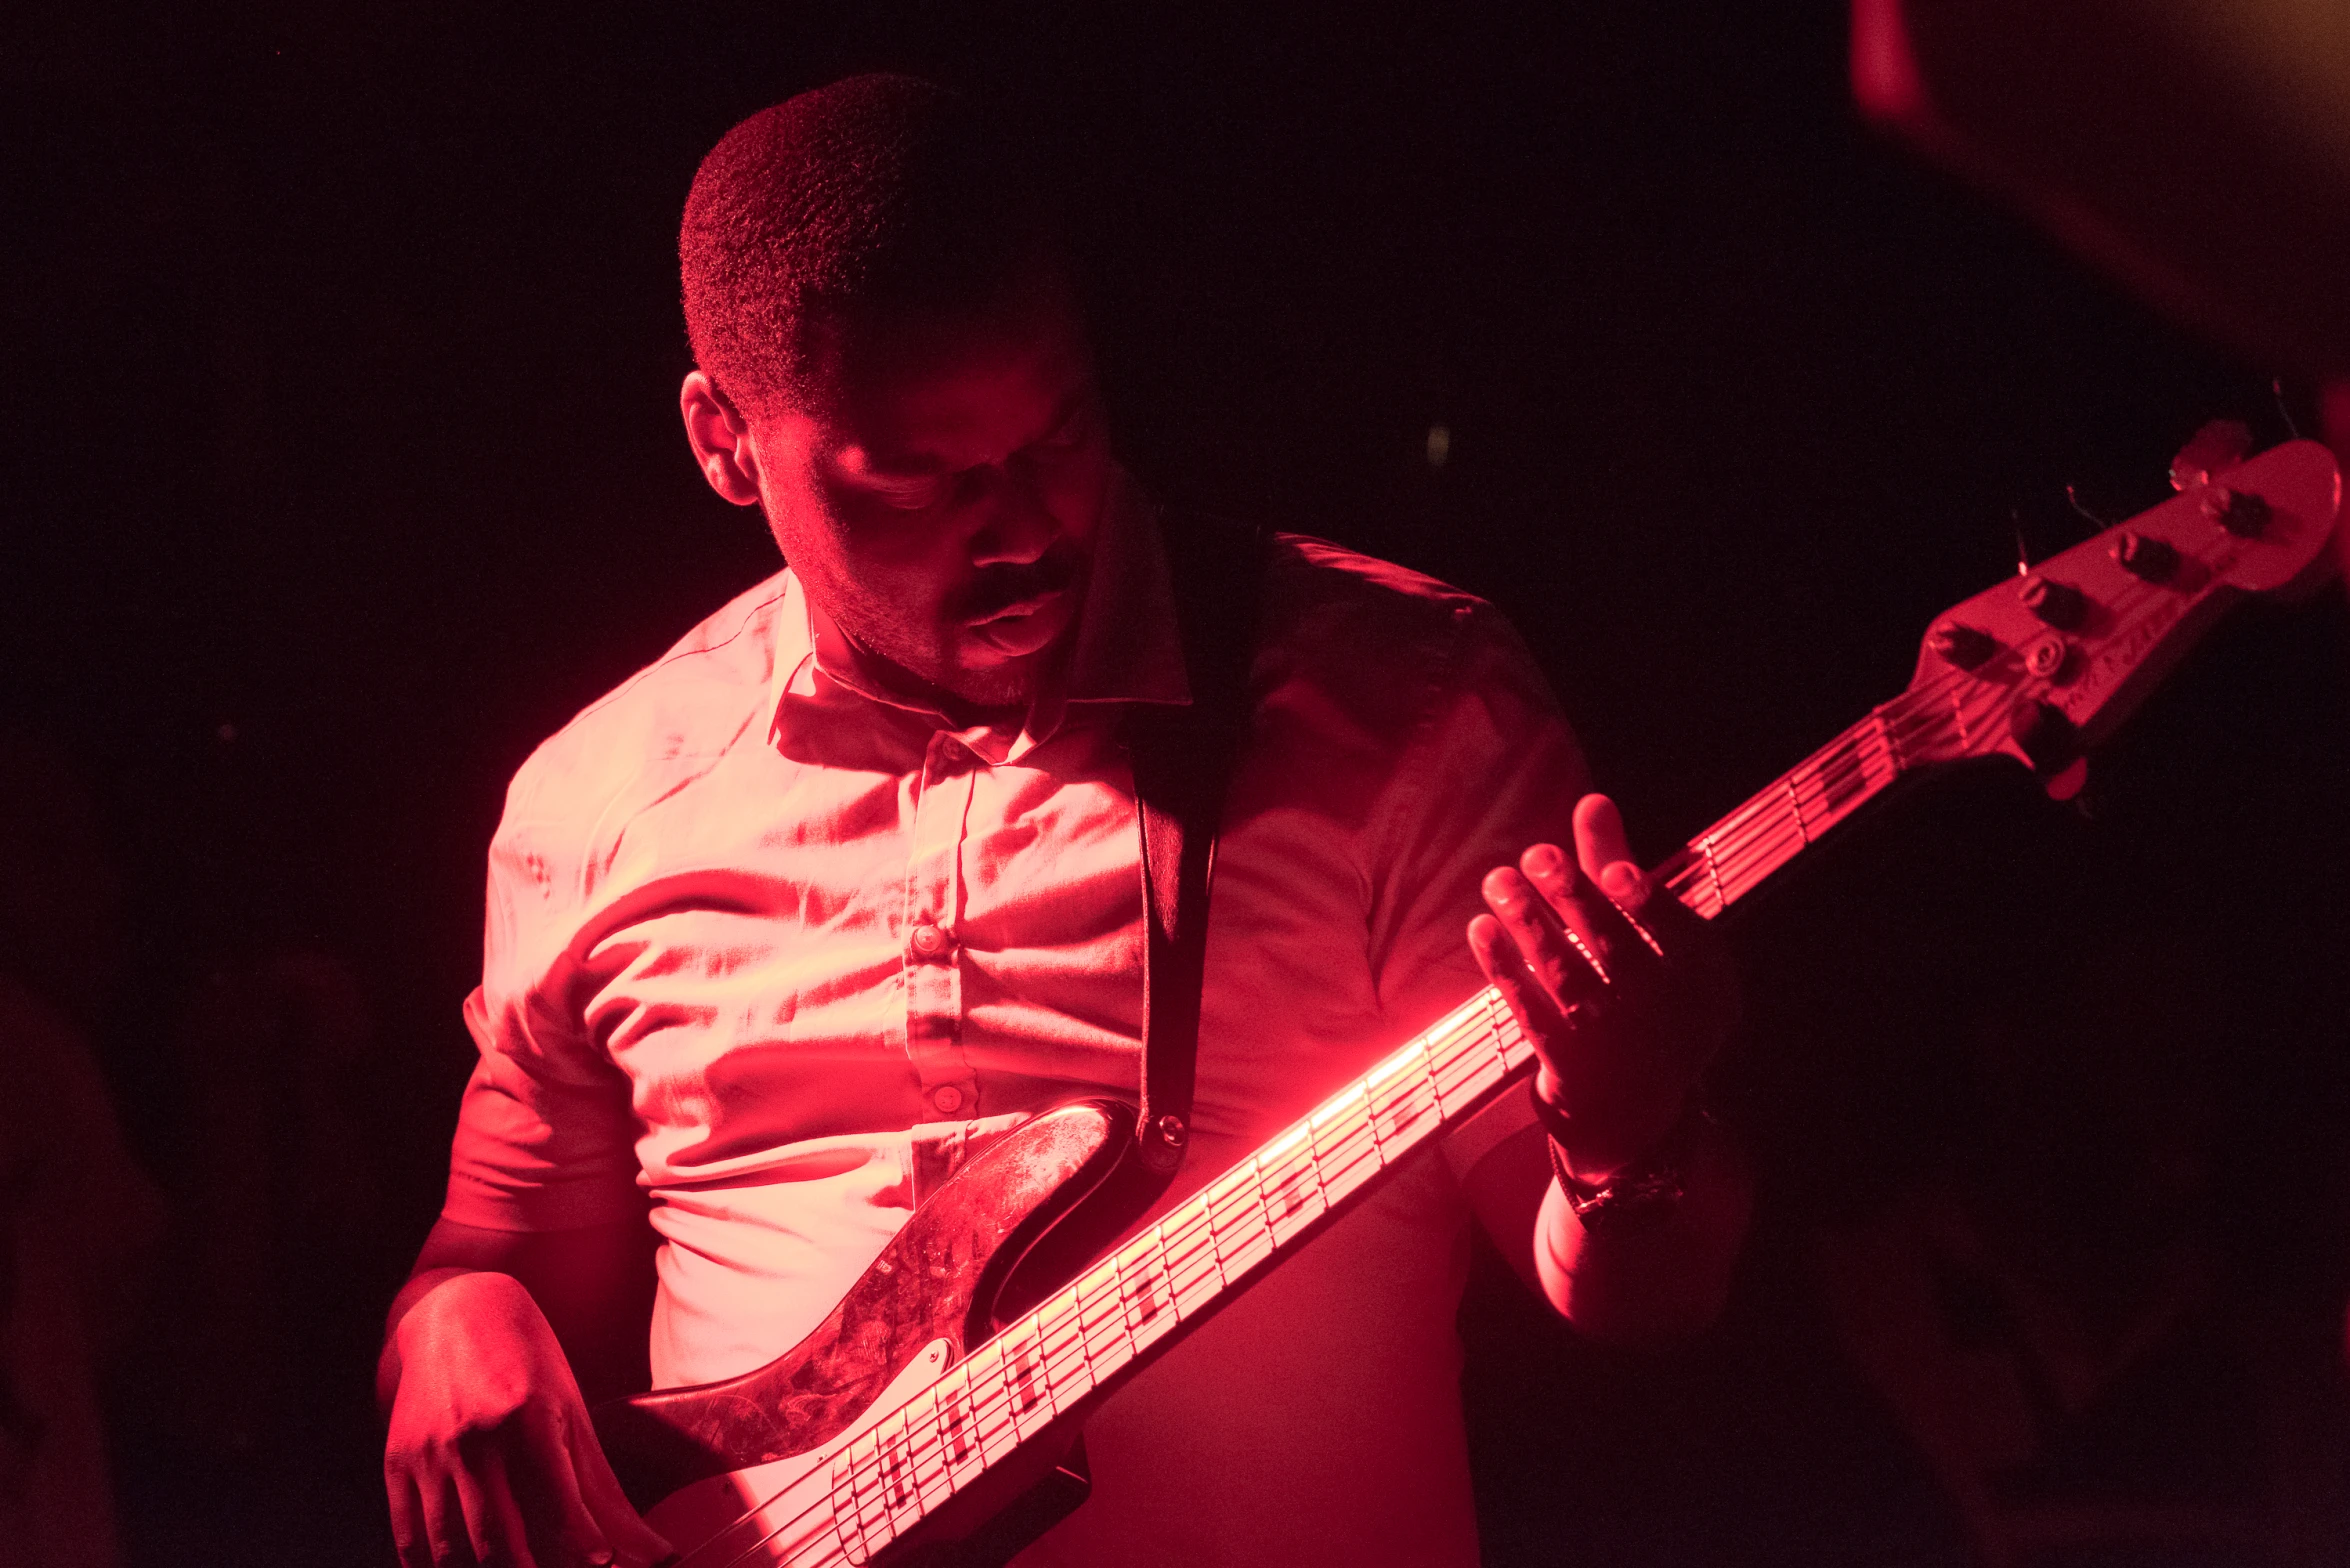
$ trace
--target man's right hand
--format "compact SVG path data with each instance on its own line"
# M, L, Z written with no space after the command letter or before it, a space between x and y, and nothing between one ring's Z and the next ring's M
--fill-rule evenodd
M383 1377L390 1385L385 1473L394 1533L404 1568L576 1568L591 1564L650 1565L671 1552L630 1506L597 1442L582 1395L555 1334L526 1287L506 1274L451 1269L413 1279L386 1348Z

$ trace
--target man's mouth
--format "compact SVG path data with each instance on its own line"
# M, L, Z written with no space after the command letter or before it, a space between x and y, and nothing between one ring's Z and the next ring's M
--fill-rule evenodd
M1064 540L1036 561L1015 564L1002 561L981 569L962 595L963 606L956 619L967 630L1008 651L1010 646L1049 641L1072 616L1083 573L1082 558Z
M965 634L988 653L979 656L985 661L1024 657L1049 647L1073 621L1079 601L1079 573L1063 562L1039 563L986 584L992 589L959 618Z
M977 627L1034 615L1065 596L1069 590L1065 585L1045 589L994 608L974 614L966 618L965 625Z

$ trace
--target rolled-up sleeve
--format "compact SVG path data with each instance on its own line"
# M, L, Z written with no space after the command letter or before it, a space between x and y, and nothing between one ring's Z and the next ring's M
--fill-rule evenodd
M527 792L520 778L491 851L486 903L483 982L466 1000L463 1016L480 1055L464 1093L452 1153L443 1217L468 1226L507 1231L565 1230L600 1224L644 1213L630 1084L583 1027L571 970L578 881L561 854L551 852L551 835L516 813Z
M1591 787L1587 765L1543 675L1503 616L1482 602L1466 601L1454 610L1455 638L1409 754L1390 781L1378 827L1372 953L1385 1012L1416 1029L1486 984L1465 939L1467 923L1484 908L1479 887L1487 870L1514 861L1532 842L1570 842L1572 806ZM1510 1093L1446 1138L1447 1162L1463 1174L1496 1145L1532 1120L1524 1095Z

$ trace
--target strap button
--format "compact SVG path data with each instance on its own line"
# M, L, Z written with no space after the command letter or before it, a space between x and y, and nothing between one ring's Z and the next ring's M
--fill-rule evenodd
M933 923L923 922L914 926L909 935L909 945L914 954L923 959L935 959L945 954L952 944L946 933Z
M950 1115L960 1110L964 1101L963 1091L955 1085L949 1084L936 1088L931 1095L932 1104L938 1112Z

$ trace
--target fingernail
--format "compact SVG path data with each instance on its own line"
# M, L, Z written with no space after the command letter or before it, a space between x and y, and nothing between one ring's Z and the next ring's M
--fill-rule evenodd
M1551 875L1556 873L1563 863L1563 853L1554 846L1538 845L1531 849L1526 856L1526 864L1529 870L1542 875Z
M1635 895L1641 890L1642 880L1638 870L1627 862L1618 861L1603 868L1601 880L1605 891L1615 898L1627 898Z

